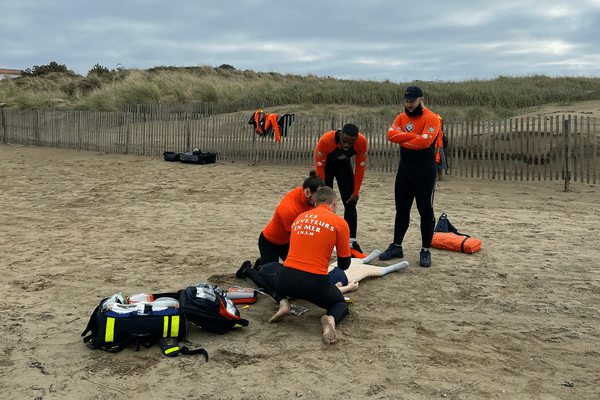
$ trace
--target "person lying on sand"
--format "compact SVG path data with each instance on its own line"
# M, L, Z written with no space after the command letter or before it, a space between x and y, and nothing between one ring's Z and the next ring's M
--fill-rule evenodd
M352 258L350 267L344 271L337 267L337 261L329 265L328 270L328 275L332 283L343 293L349 292L358 289L358 282L367 277L379 277L387 274L391 272L406 270L410 264L406 261L385 267L380 267L368 264L379 256L380 250L375 250L365 258ZM259 271L261 266L259 262L253 266L249 260L243 263L236 273L236 276L240 278L250 278L259 288L264 288L264 284L260 278Z
M408 268L409 263L405 261L386 267L379 267L368 264L380 255L380 250L375 250L366 257L362 259L358 258L352 258L350 267L344 271L337 267L337 262L333 262L328 269L328 274L331 280L339 289L343 293L358 289L359 281L367 277L379 277L395 271L400 271Z

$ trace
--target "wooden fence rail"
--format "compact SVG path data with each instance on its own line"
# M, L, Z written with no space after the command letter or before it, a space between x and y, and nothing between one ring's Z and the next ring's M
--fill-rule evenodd
M203 151L216 153L219 160L275 163L312 166L314 162L314 150L321 134L350 122L356 124L367 138L369 146L368 170L390 172L397 171L400 154L399 146L387 141L386 134L392 121L375 118L349 117L297 116L279 143L272 136L262 137L255 134L252 126L248 124L250 113L240 113L211 115L195 112L152 109L148 112L141 110L116 113L73 111L26 111L3 109L0 114L0 143L56 147L161 157L164 151L185 152L197 148ZM449 140L446 152L450 169L441 173L472 178L521 181L564 180L566 190L570 181L596 184L600 176L598 165L599 146L596 118L567 115L557 115L552 117L516 118L505 120L457 121L444 121L443 128Z

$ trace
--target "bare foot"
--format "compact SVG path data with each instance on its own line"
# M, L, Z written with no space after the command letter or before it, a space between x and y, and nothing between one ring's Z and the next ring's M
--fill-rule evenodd
M279 309L277 313L272 317L270 318L268 322L271 323L281 322L285 317L291 314L291 309L289 303L287 299L284 299L280 301Z
M323 328L323 340L325 344L337 344L338 340L335 328L335 320L333 316L323 315L321 319L321 323Z

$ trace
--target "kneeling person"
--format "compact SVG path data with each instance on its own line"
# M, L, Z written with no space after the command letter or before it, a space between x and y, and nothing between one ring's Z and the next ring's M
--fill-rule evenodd
M323 339L326 344L335 344L338 340L335 327L348 314L348 308L342 293L330 280L328 274L329 262L334 246L337 248L338 268L345 270L350 266L351 258L349 243L349 228L347 222L336 213L338 201L334 190L328 187L320 187L316 194L316 209L300 214L292 226L289 252L284 264L274 263L263 265L259 272L261 282L267 291L279 304L279 310L268 322L280 322L291 313L288 297L304 299L328 311L321 318L323 330Z
M302 186L294 189L286 194L277 206L272 219L259 235L258 245L260 253L260 263L265 264L272 262L278 262L280 258L285 262L289 249L289 245L291 226L295 219L302 213L310 210L315 207L315 194L319 187L325 186L325 184L313 169L310 173L309 177L305 179ZM259 268L259 264L254 267Z

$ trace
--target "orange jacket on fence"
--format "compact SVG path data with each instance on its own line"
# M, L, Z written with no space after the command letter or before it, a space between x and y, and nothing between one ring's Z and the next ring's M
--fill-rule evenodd
M339 131L329 131L320 138L315 151L315 168L318 175L325 181L325 166L328 162L344 161L349 160L352 156L356 155L355 164L354 189L353 194L358 195L364 177L366 162L368 156L367 151L367 142L366 137L359 133L354 145L350 150L344 151L339 144L339 138L336 142L336 133Z
M262 110L258 110L254 115L255 127L256 125L256 131L258 134L262 134L263 132L262 128L261 127L261 123L260 118L261 120L261 115L265 113Z
M335 245L338 257L350 257L349 236L350 234L348 224L343 218L332 212L329 206L322 204L313 210L300 214L293 223L290 241L290 248L284 266L311 273L324 275L328 274L329 261Z
M277 119L278 115L279 114L275 114L271 113L270 114L266 114L264 130L267 131L270 126L272 126L274 130L276 137L276 141L280 142L281 140L281 136L279 127Z
M410 117L405 113L400 114L389 129L387 137L390 142L399 144L407 149L416 150L424 149L431 146L436 139L436 147L441 146L443 142L443 134L441 128L441 119L438 115L423 107L423 116ZM435 160L439 162L439 152Z

